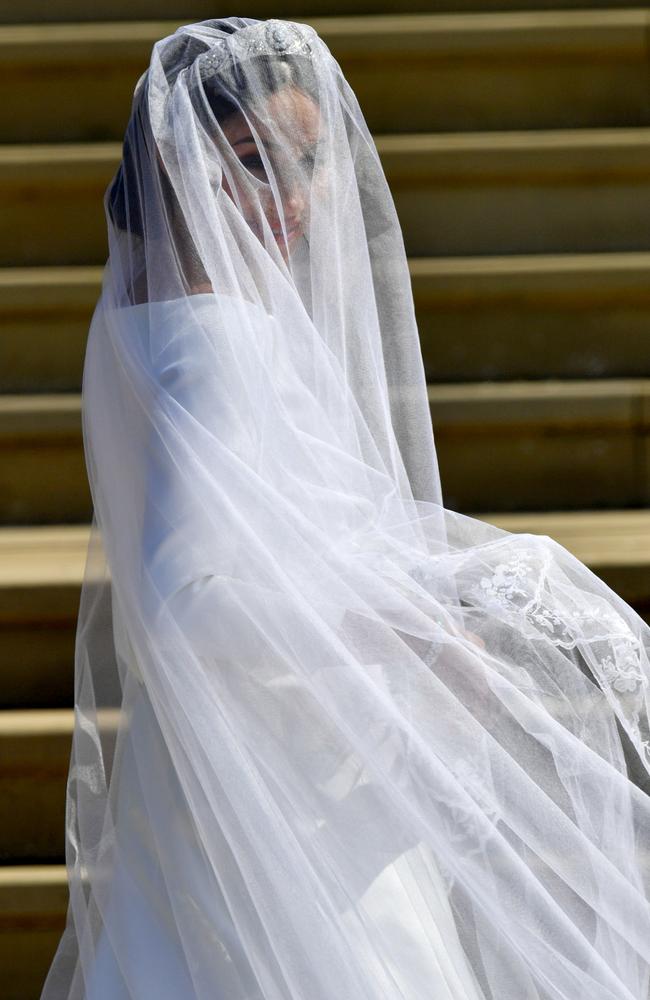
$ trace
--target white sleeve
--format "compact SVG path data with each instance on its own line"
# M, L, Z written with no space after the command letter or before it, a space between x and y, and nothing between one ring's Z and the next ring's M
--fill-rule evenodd
M186 307L181 316L172 312L164 330L158 327L151 363L156 403L148 440L143 527L143 561L161 601L167 602L176 592L196 584L204 586L212 575L232 573L238 555L238 540L226 499L233 490L249 488L255 459L254 423L246 416L250 405L242 396L239 377L229 356L228 341L221 345L215 332L206 326L207 320L216 316L201 303L196 313Z

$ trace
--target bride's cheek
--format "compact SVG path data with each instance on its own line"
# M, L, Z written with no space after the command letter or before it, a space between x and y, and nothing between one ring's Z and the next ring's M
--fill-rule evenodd
M256 221L255 210L251 203L240 190L238 199L234 194L232 189L225 176L223 176L221 185L224 192L237 206L248 225L255 231L259 230L259 226Z

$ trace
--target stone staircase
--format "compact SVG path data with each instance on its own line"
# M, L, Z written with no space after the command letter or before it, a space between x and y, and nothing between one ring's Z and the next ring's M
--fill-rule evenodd
M411 270L446 504L508 528L551 535L577 555L650 621L650 110L649 11L631 3L553 2L500 0L445 0L410 0L407 15L385 0L310 0L310 5L253 0L245 14L306 19L320 31L347 74L375 136L402 221ZM0 979L5 1000L36 999L64 923L67 889L63 855L63 817L72 725L74 633L91 509L81 443L79 395L85 340L106 254L102 195L118 161L133 85L146 65L152 43L182 22L215 16L214 4L205 0L95 0L27 0L11 5L3 0L0 7L0 584L0 859Z

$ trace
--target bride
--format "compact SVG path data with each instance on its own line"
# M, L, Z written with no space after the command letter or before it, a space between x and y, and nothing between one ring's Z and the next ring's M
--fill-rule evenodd
M67 922L40 1000L647 1000L650 976L649 628L629 606L569 552L546 536L514 534L444 508L402 234L380 162L355 96L322 39L304 23L229 17L184 26L154 45L149 66L136 85L121 163L105 196L110 252L87 343L82 392L85 454L94 508L78 624L75 658L75 728L66 799L66 856L70 893Z

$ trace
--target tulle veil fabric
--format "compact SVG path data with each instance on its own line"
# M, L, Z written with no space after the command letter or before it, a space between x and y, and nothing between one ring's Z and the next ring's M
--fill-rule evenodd
M228 17L184 26L154 45L149 66L136 85L120 165L105 195L109 256L88 337L82 391L85 458L94 505L75 647L75 726L66 799L66 857L70 894L66 926L43 989L42 1000L638 1000L647 1000L650 969L650 732L648 713L650 629L628 605L570 553L546 536L511 533L444 508L404 247L392 198L359 105L330 51L312 28L295 22Z

